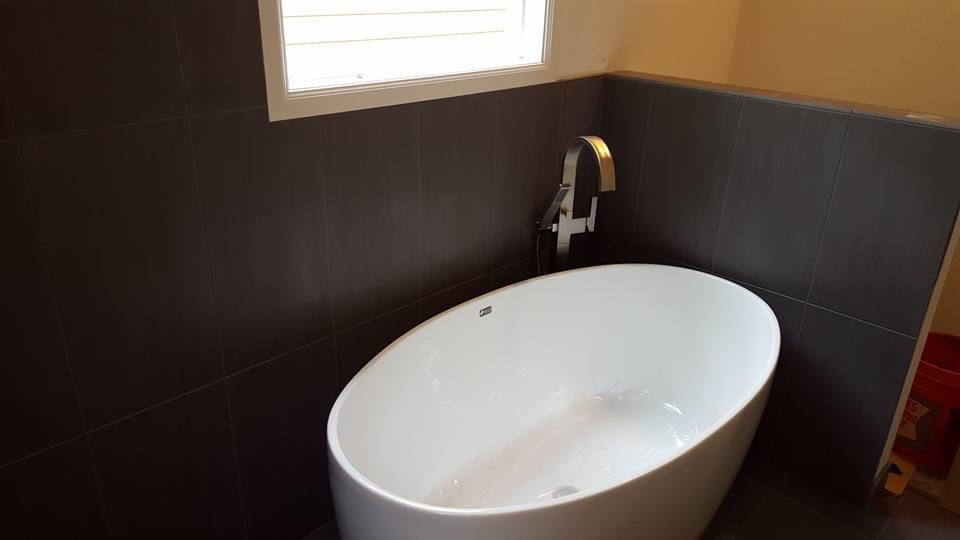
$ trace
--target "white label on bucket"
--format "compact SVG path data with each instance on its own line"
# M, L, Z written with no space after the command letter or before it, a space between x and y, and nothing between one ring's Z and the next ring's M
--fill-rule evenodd
M917 441L917 424L921 418L930 412L930 409L918 401L912 398L908 398L902 417L898 431L898 435L910 440Z

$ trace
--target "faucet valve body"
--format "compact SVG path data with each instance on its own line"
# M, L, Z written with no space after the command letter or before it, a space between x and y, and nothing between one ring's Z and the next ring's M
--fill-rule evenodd
M568 146L563 167L562 182L553 200L537 225L537 233L550 230L558 233L555 266L564 269L569 256L571 237L576 234L595 230L598 196L594 195L591 200L590 215L584 218L573 218L573 209L575 197L577 169L581 153L584 148L589 148L594 155L599 169L597 192L614 191L616 186L613 156L604 140L596 136L580 136L573 139ZM559 211L559 224L554 225L552 221Z

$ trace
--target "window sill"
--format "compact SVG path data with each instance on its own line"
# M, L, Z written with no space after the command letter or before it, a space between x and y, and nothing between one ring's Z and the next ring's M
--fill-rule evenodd
M432 100L553 82L559 79L547 64L426 79L419 79L370 87L344 88L313 93L307 92L288 94L285 88L272 88L268 83L267 90L269 117L271 121L276 121ZM282 81L282 75L272 77L267 68L267 80Z

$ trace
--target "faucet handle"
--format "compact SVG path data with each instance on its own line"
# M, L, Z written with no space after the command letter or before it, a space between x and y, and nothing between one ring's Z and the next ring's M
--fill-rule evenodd
M567 208L561 206L568 193L573 187L569 184L564 183L559 185L558 190L549 206L541 218L537 222L537 230L540 231L554 230L553 220L559 211L565 216L567 215Z

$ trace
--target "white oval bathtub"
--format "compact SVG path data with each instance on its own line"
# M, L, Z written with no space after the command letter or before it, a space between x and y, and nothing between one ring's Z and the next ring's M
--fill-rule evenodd
M779 331L775 316L763 301L742 287L704 273L658 265L613 265L555 274L507 287L453 308L407 333L378 355L345 388L331 410L328 424L331 482L340 530L344 539L432 540L543 539L696 539L707 525L739 468L764 407L779 348Z

